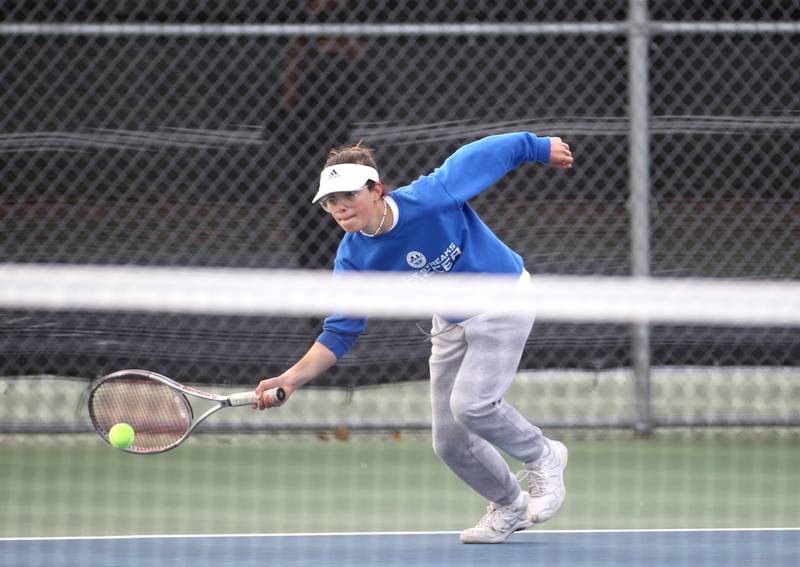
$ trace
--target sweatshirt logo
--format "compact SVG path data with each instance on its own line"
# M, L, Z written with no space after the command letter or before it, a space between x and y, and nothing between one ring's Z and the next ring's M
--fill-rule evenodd
M434 273L445 273L451 271L459 257L462 255L462 251L456 244L452 242L442 253L439 257L428 262L426 258L421 252L415 251L409 252L406 259L408 264L413 268L417 270L411 274L411 277L426 277Z
M424 254L418 251L411 251L406 255L406 260L408 264L411 268L417 269L421 268L426 264L427 260Z

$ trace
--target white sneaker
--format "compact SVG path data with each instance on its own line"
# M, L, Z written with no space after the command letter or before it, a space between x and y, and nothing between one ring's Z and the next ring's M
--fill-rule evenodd
M529 496L523 492L520 505L515 503L505 506L498 506L493 503L488 506L487 512L475 527L462 531L459 538L462 543L473 544L504 543L512 533L530 527L531 523L526 519Z
M560 442L546 439L545 443L549 450L548 454L539 460L525 468L519 475L520 480L527 477L529 499L527 518L532 524L539 524L551 519L558 511L564 502L566 493L564 481L564 471L567 465L568 457L567 448Z

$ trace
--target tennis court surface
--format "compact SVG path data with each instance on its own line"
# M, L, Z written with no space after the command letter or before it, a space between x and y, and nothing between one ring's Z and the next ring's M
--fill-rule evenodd
M456 533L444 532L433 533L309 534L284 535L137 537L122 538L24 539L0 541L0 554L5 565L23 567L80 565L84 567L164 567L176 565L245 567L266 565L319 566L374 566L503 565L594 566L643 565L650 567L694 566L717 567L740 565L772 567L798 565L800 561L800 530L654 531L530 531L514 535L505 545L471 546L460 544Z

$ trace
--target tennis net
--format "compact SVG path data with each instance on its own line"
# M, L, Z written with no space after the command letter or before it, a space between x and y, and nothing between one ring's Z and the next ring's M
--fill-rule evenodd
M431 313L443 312L462 319L485 311L500 314L534 314L538 320L521 359L519 381L533 392L523 400L542 423L559 427L628 427L736 425L800 425L800 416L793 408L795 371L800 361L800 284L788 281L734 281L536 276L528 287L507 278L471 276L417 279L378 273L336 278L325 272L88 266L5 265L0 270L6 388L44 396L53 389L72 401L35 417L10 400L0 426L7 432L88 431L89 425L80 403L86 381L120 368L148 368L180 381L232 389L252 388L260 377L279 374L294 363L314 341L325 313L346 313L369 318L367 333L337 367L316 379L307 391L327 410L301 415L288 408L271 419L235 414L208 424L210 430L314 429L339 425L357 429L429 428L430 418L426 388ZM407 392L419 407L399 410L391 391ZM544 383L557 392L569 389L569 396L552 399L535 394ZM344 393L350 402L336 411L324 400ZM362 400L368 410L353 411ZM746 403L729 405L737 397Z

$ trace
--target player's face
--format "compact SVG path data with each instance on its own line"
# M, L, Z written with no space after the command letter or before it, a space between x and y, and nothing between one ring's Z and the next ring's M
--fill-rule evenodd
M330 213L342 229L349 233L363 230L369 223L373 215L376 199L375 192L365 187L357 191L330 194L323 199L322 205L325 210Z

